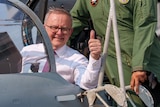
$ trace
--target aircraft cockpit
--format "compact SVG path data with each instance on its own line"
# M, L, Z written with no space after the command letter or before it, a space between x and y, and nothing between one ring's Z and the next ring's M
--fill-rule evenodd
M3 107L52 107L54 106L59 107L63 107L76 105L76 107L85 107L88 103L81 103L79 99L77 98L77 94L83 91L79 87L64 80L60 75L56 73L56 69L55 64L53 49L47 34L44 28L42 20L43 20L44 14L39 14L39 16L35 14L34 9L39 9L36 4L39 0L32 0L33 4L30 0L20 0L22 1L16 0L0 0L0 42L0 84L1 85L0 92L1 95L0 100L0 106ZM35 60L30 61L29 59L27 63L23 63L22 60L22 53L23 48L32 45L37 44L41 43L44 48L44 53L40 54L40 56L35 57ZM40 68L39 60L43 65L46 60L50 63L49 72L45 73L20 73L27 69L31 72L39 72L37 68ZM28 68L22 68L23 64L28 65ZM45 0L44 0L38 5L44 5ZM38 51L40 49L37 47L35 47L35 51ZM43 10L45 14L45 9L43 9ZM44 6L43 8L48 8ZM28 3L28 6L25 4ZM26 1L30 1L30 2L26 2ZM56 1L51 1L54 2Z
M1 3L0 4L1 11L0 24L1 27L0 32L1 32L0 35L1 42L2 41L0 45L1 49L1 62L0 60L1 65L0 72L3 73L8 73L21 72L22 70L20 66L22 62L21 52L20 51L26 46L37 43L37 35L40 34L42 35L37 28L35 24L31 18L26 14L17 8L11 5L11 3L7 2L5 2L9 4ZM36 62L32 62L30 63L34 63ZM41 41L42 43L42 38ZM14 62L15 61L17 62Z
M40 31L42 29L38 29L36 25L32 19L29 17L32 17L32 15L30 16L26 14L26 13L30 14L29 10L25 13L20 9L15 6L11 3L6 0L1 0L0 3L0 14L1 12L0 19L0 35L6 35L5 39L1 37L0 39L4 41L0 44L1 53L2 53L5 55L1 55L1 59L0 63L2 66L0 69L0 73L8 73L21 72L23 68L19 67L19 63L23 63L21 61L21 56L20 51L26 46L39 43L43 43L42 35ZM75 2L75 0L72 0L72 2L68 2L63 0L44 0L40 2L40 0L19 0L23 3L28 7L38 16L39 20L43 23L44 16L48 8L51 6L64 8L69 11L71 9ZM47 56L46 55L42 55L41 57L40 55L40 60L37 60L27 67L32 66L29 68L34 69L35 69L40 66L37 61L42 61L43 63L45 59L46 61ZM10 44L15 48L11 50L9 47L6 47ZM7 51L7 53L12 53L12 54L4 54L4 50L5 51ZM16 59L17 60L16 62L12 61L12 59ZM6 42L9 42L8 45L5 45ZM37 70L32 71L35 72L37 72ZM15 56L13 53L15 52Z

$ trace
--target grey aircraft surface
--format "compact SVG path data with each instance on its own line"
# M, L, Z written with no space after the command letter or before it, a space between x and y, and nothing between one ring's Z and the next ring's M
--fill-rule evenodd
M75 1L73 0L69 2L64 0L19 0L0 0L0 41L0 86L1 84L0 91L1 96L0 99L0 107L73 107L87 107L89 106L87 98L84 94L81 94L86 91L82 89L78 86L70 83L63 79L60 75L56 73L55 61L52 46L49 39L47 34L43 26L43 22L44 14L49 6L50 7L52 3L54 5L52 6L64 8L69 11L72 7ZM35 73L20 73L23 71L21 50L26 46L33 44L37 44L38 43L43 43L45 50L45 57L39 59L47 59L51 65L49 72L45 73L38 73L33 70L35 68L38 61L33 62L27 61L30 65L30 70ZM103 104L97 100L97 104L92 107L99 107L99 104L103 107Z
M84 102L82 103L76 95L84 91L77 86L69 83L56 73L54 58L51 44L46 32L43 27L43 25L39 17L32 11L36 8L37 4L39 0L34 0L35 3L26 2L27 0L20 1L16 0L10 0L10 2L6 0L0 0L0 41L1 39L0 46L0 86L1 84L0 91L1 96L0 99L0 107L69 107L73 106L80 107L86 107L88 103ZM44 45L46 50L46 57L49 61L52 66L50 66L50 72L46 73L20 73L22 69L22 59L20 51L21 51L23 47L32 44L36 43L41 41ZM42 8L46 8L45 6ZM38 39L37 34L39 37Z
M110 84L105 84L94 89L86 91L75 85L70 83L63 79L60 75L56 73L56 69L54 55L50 41L46 32L43 26L43 19L48 7L52 6L64 8L69 11L74 4L76 0L0 0L0 87L0 107L111 107L116 102L117 107L127 107L126 100L129 101L134 105L130 98L126 98L126 95L124 91L120 86L120 88ZM30 64L30 68L33 73L19 73L24 70L22 68L22 58L21 51L23 47L33 44L37 44L38 43L43 43L45 50L45 57L40 58L40 60L47 59L52 66L50 66L50 72L43 73L39 73L33 70L36 66L37 62L32 62L28 61ZM153 107L153 100L148 91L144 87L140 87L140 97L148 107ZM100 82L104 78L100 76Z

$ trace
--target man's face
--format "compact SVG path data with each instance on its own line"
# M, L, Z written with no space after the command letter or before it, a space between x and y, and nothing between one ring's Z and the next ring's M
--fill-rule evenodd
M61 47L66 44L68 40L72 33L72 29L71 26L72 28L70 17L66 15L62 14L53 14L53 13L49 15L47 20L46 21L44 25L50 39L52 44L53 49L55 50Z

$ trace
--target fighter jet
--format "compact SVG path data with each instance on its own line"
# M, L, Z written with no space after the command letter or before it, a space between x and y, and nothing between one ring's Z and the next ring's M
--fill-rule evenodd
M5 0L1 0L0 3L0 42L0 86L1 84L0 93L1 94L0 101L0 106L3 107L69 107L73 106L80 107L86 107L88 103L84 102L82 103L76 95L83 91L79 87L73 84L69 83L56 73L54 58L51 44L46 32L43 27L42 23L38 16L32 11L30 7L23 3L17 0L11 0L9 1ZM32 44L37 43L37 33L41 38L41 42L42 40L46 50L46 57L53 66L50 67L50 72L46 73L20 73L22 69L22 59L20 51L23 47Z
M77 107L109 107L112 102L116 102L118 106L126 107L125 103L126 99L125 100L126 96L121 88L115 86L110 84L107 84L103 86L100 86L94 89L86 91L75 85L70 83L63 79L60 75L56 73L56 69L54 55L50 41L44 28L43 23L44 15L48 7L52 6L64 8L69 11L75 3L75 0L20 0L22 1L16 0L0 0L0 46L0 96L1 94L0 101L0 107L72 107L70 106ZM40 59L47 59L52 66L50 66L50 72L44 73L19 73L24 70L22 68L22 57L20 52L23 47L33 44L37 44L38 43L43 43L45 50L45 56ZM146 94L141 94L145 99L145 104L151 104L152 107L153 103L150 96L148 97L150 93L143 87L141 87L141 92ZM34 69L38 63L30 62L27 63L31 63L30 70Z

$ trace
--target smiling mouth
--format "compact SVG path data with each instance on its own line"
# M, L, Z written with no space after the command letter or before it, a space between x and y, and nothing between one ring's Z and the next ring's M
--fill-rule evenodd
M54 37L53 39L59 40L62 41L64 40L64 38L60 38Z

